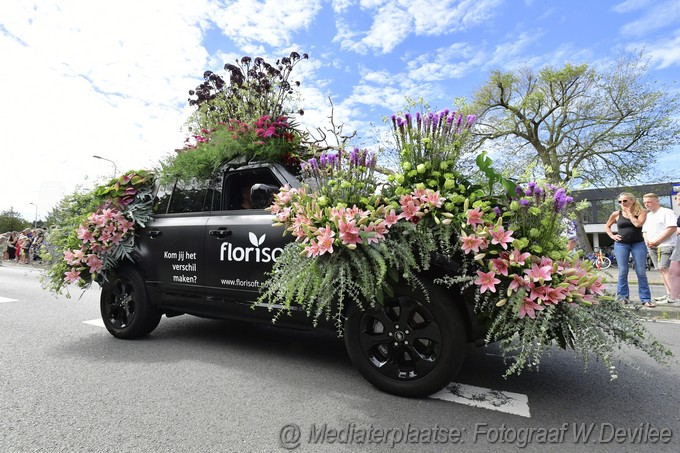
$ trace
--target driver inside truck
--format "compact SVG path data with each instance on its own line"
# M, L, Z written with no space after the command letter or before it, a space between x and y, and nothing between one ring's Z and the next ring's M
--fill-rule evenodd
M251 198L251 185L246 185L241 188L241 203L240 208L243 209L251 209L253 208Z

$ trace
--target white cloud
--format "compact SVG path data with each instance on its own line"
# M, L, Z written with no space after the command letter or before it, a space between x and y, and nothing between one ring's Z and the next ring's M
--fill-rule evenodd
M211 11L211 18L222 30L224 34L240 46L246 46L255 43L265 43L271 46L278 47L290 44L294 33L307 28L321 8L321 0L267 0L263 1L251 0L238 0L225 3L221 2L214 5Z
M622 2L615 5L610 9L618 13L627 13L632 12L646 7L654 0L626 0Z
M439 48L429 53L420 55L412 59L407 60L408 78L419 83L424 82L438 81L461 78L467 74L485 63L485 54L479 49L463 43L455 43L447 47Z
M360 2L361 10L351 8L345 3L337 5L334 10L339 14L345 12L347 17L336 17L338 32L334 41L340 42L344 49L363 54L372 51L385 54L390 53L398 45L406 40L410 35L419 36L434 36L447 35L479 25L496 14L496 8L503 2L499 0L447 0L436 2L425 0L364 0ZM362 31L353 23L361 23L359 17L372 22L368 30Z
M635 20L622 26L620 30L623 36L644 36L656 30L662 29L676 23L680 20L680 3L675 0L656 2L650 7L642 9L642 15L637 15Z
M94 182L112 174L112 165L90 157L95 154L114 160L119 171L153 166L164 155L181 146L183 137L179 129L187 115L184 109L189 90L196 85L207 56L201 45L203 18L191 12L203 9L200 3L193 2L191 8L183 1L144 2L126 1L104 4L83 1L39 2L10 2L0 16L0 51L4 58L1 89L4 109L0 110L0 123L3 130L3 147L22 170L0 178L0 191L3 195L1 211L12 207L28 219L34 218L32 202L39 205L39 217L43 218L56 202L79 185L91 186Z
M379 9L371 28L361 42L362 46L379 51L383 53L388 53L406 37L412 28L411 15L409 11L398 7L390 2Z
M659 69L663 69L674 66L680 65L680 29L675 31L674 36L670 37L667 39L662 39L646 46L647 47L651 62Z

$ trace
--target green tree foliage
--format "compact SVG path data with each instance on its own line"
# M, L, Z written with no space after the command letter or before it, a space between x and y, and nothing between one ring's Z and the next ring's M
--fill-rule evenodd
M509 72L494 71L487 82L475 93L473 103L479 115L476 131L478 147L501 146L505 153L502 157L510 168L525 169L533 164L552 183L571 185L577 182L596 185L627 184L642 178L661 153L680 142L680 127L676 117L680 110L679 97L645 79L647 66L641 55L623 55L611 66L600 71L585 65L567 64L561 68L545 67L537 72L525 67Z
M9 210L3 211L0 215L0 233L15 231L20 231L24 229L32 226L33 224L20 217L19 213L18 213L11 208Z

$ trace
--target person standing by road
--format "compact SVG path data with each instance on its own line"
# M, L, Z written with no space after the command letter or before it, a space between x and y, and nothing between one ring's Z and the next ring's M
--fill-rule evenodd
M680 216L678 216L676 223L677 228L675 237L676 239L676 243L675 248L671 256L671 261L669 267L669 277L671 289L669 297L667 301L669 303L680 303ZM680 205L680 193L678 193L675 198L678 205Z
M656 306L651 301L651 292L648 282L645 265L647 253L647 249L642 232L642 228L647 218L647 213L640 204L632 193L624 192L619 195L618 200L621 210L614 211L610 216L605 227L606 233L615 241L614 252L618 267L617 299L624 304L629 303L630 292L628 283L629 259L632 254L636 274L638 279L638 294L641 302L644 307L652 308ZM615 222L617 226L617 233L613 233L611 228Z
M670 258L674 250L676 241L675 236L677 228L676 224L677 220L675 214L671 209L660 206L658 195L651 193L643 195L643 201L645 206L648 210L647 217L642 230L650 257L656 269L658 269L665 287L666 295L654 299L658 303L669 303L671 289L670 280L668 269L670 264Z

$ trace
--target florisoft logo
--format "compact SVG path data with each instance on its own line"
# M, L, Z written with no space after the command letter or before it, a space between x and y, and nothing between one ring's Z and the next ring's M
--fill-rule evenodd
M220 250L220 261L239 262L253 262L262 263L275 262L277 257L283 252L283 249L278 247L274 248L266 247L261 247L266 240L266 233L259 237L254 232L249 232L249 240L253 247L240 247L228 242L222 242Z

